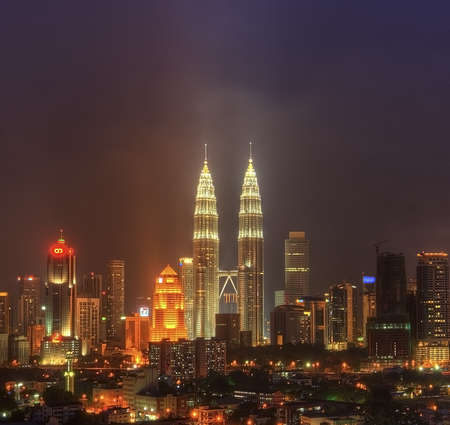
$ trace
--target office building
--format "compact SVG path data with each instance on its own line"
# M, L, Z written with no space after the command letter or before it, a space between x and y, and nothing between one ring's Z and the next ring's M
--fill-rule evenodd
M411 327L407 311L405 259L403 254L397 254L377 251L376 299L376 318L368 318L367 331L369 359L385 366L399 365L409 358L410 353Z
M450 338L450 294L449 277L448 254L445 252L419 252L417 255L417 298L418 306L417 310L418 322L418 339L423 340L429 338Z
M19 288L17 312L17 334L27 336L29 331L29 327L38 324L42 323L41 296L41 282L39 277L31 274L25 274L17 277L18 284Z
M193 258L185 257L180 258L178 263L179 275L184 296L184 306L185 308L184 313L188 339L194 339L194 289L193 266Z
M72 337L65 337L59 334L55 334L52 336L45 336L41 345L41 365L62 365L66 364L68 357L75 359L79 358L81 354L81 341Z
M311 243L306 237L305 232L289 232L289 238L285 240L285 249L284 253L285 259L285 289L288 302L294 304L296 300L304 297L310 295L311 263Z
M40 355L42 341L46 334L46 330L44 324L40 324L36 325L29 326L29 331L27 336L30 344L30 350L31 356L36 356Z
M106 340L111 343L119 344L123 339L123 326L122 319L125 315L125 260L114 259L116 260L111 260L107 263L102 294L103 297L102 302L102 317L107 318L103 321L105 322Z
M450 363L450 350L449 339L442 338L430 339L420 341L417 343L415 355L417 364L421 366L430 367L428 368L434 367L437 365L441 367L447 367Z
M9 355L9 334L7 333L0 333L0 365L5 365L8 363Z
M327 333L327 304L324 297L315 297L307 296L299 300L296 304L304 306L304 310L309 313L310 317L309 325L310 327L310 335L309 340L311 344L325 345L327 341L326 339Z
M224 314L234 314L238 313L238 300L237 277L238 273L237 270L219 270L219 283L220 287L219 298L219 313Z
M263 218L260 192L251 154L244 178L240 199L238 245L238 275L239 309L241 324L241 330L251 332L252 344L254 346L263 343L264 321L264 255Z
M158 342L167 339L174 341L187 338L187 332L184 321L184 298L181 283L176 272L168 264L156 280L154 288L152 325L151 334L151 342Z
M216 338L225 341L230 345L240 345L240 318L239 314L235 313L229 313L231 314L224 313L226 314L216 314Z
M282 305L275 308L271 313L271 344L274 345L294 344L303 343L310 343L311 329L311 322L310 312L305 310L304 305Z
M356 309L357 307L356 286L346 282L329 287L329 301L327 304L328 339L327 344L328 349L337 350L347 349L349 343L354 343L356 339L356 326L357 320Z
M362 331L362 339L365 344L367 344L367 323L369 319L376 317L376 277L374 276L363 275L362 278L362 325L361 323Z
M91 352L98 348L99 342L100 309L100 298L85 298L77 297L76 302L76 337L81 340L81 354L84 356L91 354Z
M50 248L47 263L47 281L45 287L45 301L44 305L45 313L46 334L49 336L57 334L67 337L74 337L74 309L76 274L76 259L73 248L69 247L64 239L62 231L59 239Z
M125 349L134 349L143 351L147 349L150 340L151 321L149 315L141 315L136 313L132 316L127 316L125 320Z
M219 292L218 274L219 270L219 248L218 217L214 185L209 169L205 151L205 158L198 185L195 202L194 221L193 250L194 307L194 319L195 337L213 337L215 330L215 316L218 312Z

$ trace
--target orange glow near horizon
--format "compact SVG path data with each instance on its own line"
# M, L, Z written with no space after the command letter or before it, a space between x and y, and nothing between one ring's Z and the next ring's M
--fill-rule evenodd
M165 338L171 341L177 341L178 339L187 338L187 332L184 321L184 296L181 283L176 272L168 265L156 280L155 284L153 300L153 310L151 340L153 342L158 342Z

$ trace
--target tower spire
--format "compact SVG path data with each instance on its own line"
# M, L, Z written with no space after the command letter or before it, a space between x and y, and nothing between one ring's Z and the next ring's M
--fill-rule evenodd
M249 162L252 162L252 141L250 141L249 144Z
M64 233L64 231L61 227L59 230L60 235L58 240L60 241L64 241L63 231Z
M205 142L204 147L204 153L205 155L204 162L207 163L207 145Z

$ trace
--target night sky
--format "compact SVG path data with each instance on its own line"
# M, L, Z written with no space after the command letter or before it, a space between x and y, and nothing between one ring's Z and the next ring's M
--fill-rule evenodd
M373 243L385 239L392 241L383 248L406 253L409 276L414 273L416 249L450 249L449 153L450 112L450 6L444 2L379 1L143 1L19 2L11 0L0 3L0 188L1 200L0 289L14 290L16 274L23 272L44 275L48 245L56 239L60 226L77 253L79 275L90 270L102 272L107 258L125 258L127 303L130 310L137 295L151 295L152 281L164 266L192 253L194 196L203 158L203 143L209 143L209 162L216 189L220 219L222 269L236 265L239 194L248 157L248 141L254 141L254 160L262 194L265 225L265 269L266 309L273 305L273 290L283 287L283 241L289 230L306 230L313 243L313 291L318 293L344 279L357 282L362 272L373 272L375 263Z

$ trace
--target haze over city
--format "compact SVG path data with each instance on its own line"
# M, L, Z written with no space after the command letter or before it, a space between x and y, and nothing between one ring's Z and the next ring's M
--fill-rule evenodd
M128 299L140 292L151 293L151 284L163 265L183 255L190 255L195 190L202 161L204 143L208 143L210 166L215 182L220 221L221 265L232 268L236 263L237 215L240 189L248 155L248 142L252 139L263 201L265 236L265 280L268 308L273 304L272 290L283 287L282 244L289 230L305 230L313 243L313 286L319 294L326 286L343 279L358 280L362 271L374 271L374 242L389 238L393 250L406 252L409 271L413 271L412 257L417 249L450 248L447 155L449 94L447 5L381 2L332 5L313 2L281 2L235 3L203 2L193 9L189 3L147 2L124 6L114 1L107 4L30 4L25 8L15 2L4 2L1 7L2 154L0 159L3 233L1 256L2 281L6 289L14 290L14 278L20 270L44 275L47 248L61 226L78 253L79 271L100 270L107 258L122 257L127 261Z

